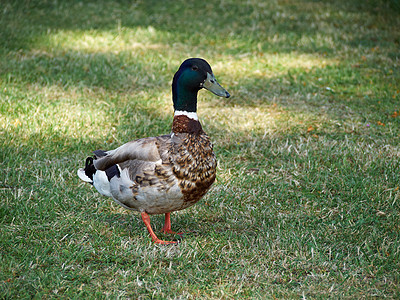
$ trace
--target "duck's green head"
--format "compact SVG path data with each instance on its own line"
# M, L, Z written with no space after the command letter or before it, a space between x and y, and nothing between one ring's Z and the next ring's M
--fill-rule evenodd
M175 73L172 85L173 101L175 111L196 112L197 108L197 94L200 89L204 88L221 97L229 98L230 94L217 82L210 66L204 59L196 58L191 58L184 61L177 72Z

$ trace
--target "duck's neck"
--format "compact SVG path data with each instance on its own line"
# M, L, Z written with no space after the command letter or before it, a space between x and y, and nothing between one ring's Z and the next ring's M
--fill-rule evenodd
M172 93L174 108L176 111L197 112L197 95L200 88L198 87L194 87L188 86L187 82L182 79L179 73L175 74L172 86Z
M182 111L175 110L173 122L172 127L172 132L176 134L177 133L182 133L199 134L203 132L202 129L200 122L198 120L197 114L196 112L192 112Z
M200 86L194 87L188 84L187 79L182 72L178 71L175 75L173 80L172 87L172 92L174 108L175 112L172 127L172 133L183 133L198 134L202 132L202 128L198 120L197 113L197 96Z

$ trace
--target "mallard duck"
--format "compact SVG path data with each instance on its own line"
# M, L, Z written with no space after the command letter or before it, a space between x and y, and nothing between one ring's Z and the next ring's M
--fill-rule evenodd
M200 200L210 188L215 180L217 161L209 138L202 128L197 115L197 94L200 89L205 88L218 96L229 98L230 94L217 82L210 66L204 59L196 58L191 58L184 61L173 77L172 90L174 113L171 133L166 135L138 139L127 143L113 150L106 151L100 150L93 151L94 155L86 159L85 167L78 170L78 176L84 181L93 185L100 194L111 197L119 204L127 209L139 211L143 221L153 241L158 244L173 244L177 241L163 241L158 238L151 227L149 215L158 214L165 214L165 222L161 232L175 234L171 229L170 213L190 207Z

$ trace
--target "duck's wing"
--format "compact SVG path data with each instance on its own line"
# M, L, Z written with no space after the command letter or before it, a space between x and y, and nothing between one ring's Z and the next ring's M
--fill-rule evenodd
M95 156L94 163L95 169L104 171L114 165L119 164L131 160L137 160L150 162L154 162L161 161L161 154L168 143L171 139L171 135L164 135L164 136L144 138L132 141L125 144L113 150L107 151L102 151L100 150L94 151Z
M181 140L168 135L157 137L140 139L125 144L115 150L105 151L100 150L94 151L95 157L91 160L93 168L96 171L91 175L93 179L93 185L101 194L112 197L116 202L126 208L148 213L153 214L166 213L184 208L185 203L183 195L179 186L178 180L173 172L173 167L171 164L171 155L173 156L176 151L174 149L174 142ZM81 172L85 172L86 167ZM91 177L89 176L85 173L86 177Z

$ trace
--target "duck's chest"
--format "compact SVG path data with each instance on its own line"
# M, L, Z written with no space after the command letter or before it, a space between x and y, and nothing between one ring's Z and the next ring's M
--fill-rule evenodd
M180 143L172 143L169 157L169 161L172 167L172 171L177 179L180 188L184 197L185 203L189 206L200 200L209 189L215 180L217 163L216 157L213 151L213 146L207 135L204 132L200 134L185 134L179 137Z

